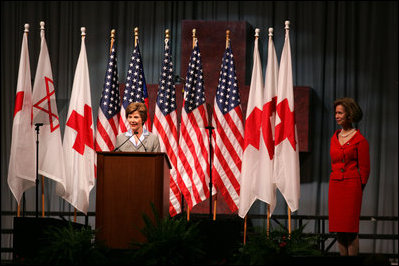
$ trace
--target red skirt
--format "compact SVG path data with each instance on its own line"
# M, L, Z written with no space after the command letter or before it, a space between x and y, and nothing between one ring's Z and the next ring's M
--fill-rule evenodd
M360 178L350 178L352 179L334 180L330 179L329 188L329 199L328 203L329 215L329 232L346 232L359 233L359 222L362 200L362 191Z

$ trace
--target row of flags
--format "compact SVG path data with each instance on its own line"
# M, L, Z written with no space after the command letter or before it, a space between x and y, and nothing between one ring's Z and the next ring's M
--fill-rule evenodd
M262 69L258 46L259 29L256 30L254 48L252 73L246 118L244 148L241 176L241 189L239 209L238 213L240 217L245 217L251 206L258 199L270 205L270 215L274 211L276 204L276 189L280 190L291 212L297 211L299 207L300 187L299 149L294 112L294 99L292 69L289 33L289 21L285 22L285 40L279 67L273 40L273 29L269 28L268 51L268 58L264 84L263 80Z
M172 166L170 173L170 195L169 210L171 217L182 212L182 195L189 209L210 197L209 183L211 171L213 184L221 194L232 212L238 212L239 216L244 217L255 200L259 199L269 204L273 210L276 204L276 188L280 190L292 211L298 210L299 192L299 163L294 111L292 72L288 26L286 26L286 36L279 69L271 33L269 37L269 53L264 87L261 62L258 49L258 37L255 38L253 69L247 111L245 129L233 54L229 39L222 59L220 76L213 107L212 121L208 121L203 73L198 39L194 38L184 88L184 96L180 123L178 127L173 65L168 35L165 40L164 55L152 126L148 115L145 127L159 137L162 152L167 153ZM130 102L144 102L150 108L138 39L136 40L129 66L124 90L120 96L117 63L116 42L112 36L108 62L95 130L92 116L89 75L85 44L85 29L82 28L81 50L76 68L63 142L61 137L50 61L45 38L43 22L41 30L42 43L32 96L30 81L29 58L26 26L23 38L16 96L8 179L9 186L18 203L24 191L35 185L35 125L41 123L38 173L57 182L57 193L78 210L86 214L89 206L89 194L95 183L96 163L96 151L114 151L117 134L127 131L129 127L125 118L125 110ZM214 132L211 142L214 152L210 150L209 132L212 125Z

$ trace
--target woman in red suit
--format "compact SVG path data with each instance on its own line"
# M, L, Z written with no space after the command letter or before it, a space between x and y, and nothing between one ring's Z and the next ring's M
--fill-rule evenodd
M362 111L358 104L351 98L341 98L334 101L335 114L335 118L338 125L342 127L335 132L331 139L330 152L332 170L330 176L328 209L329 207L329 232L337 232L337 238L340 254L344 256L351 255L357 255L359 251L359 240L358 236L359 228L359 220L361 208L363 190L369 177L370 169L369 146L368 142L358 129L353 128L353 123L358 123L362 117Z

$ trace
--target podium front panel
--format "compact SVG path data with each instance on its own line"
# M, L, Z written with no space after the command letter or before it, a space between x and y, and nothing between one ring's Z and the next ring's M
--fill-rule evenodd
M104 152L97 155L97 181L96 204L96 220L97 240L104 241L109 248L124 249L128 248L131 241L137 241L142 242L146 240L140 230L144 227L143 214L153 218L151 203L154 204L156 210L161 216L166 215L168 203L169 174L169 170L163 153L124 153Z

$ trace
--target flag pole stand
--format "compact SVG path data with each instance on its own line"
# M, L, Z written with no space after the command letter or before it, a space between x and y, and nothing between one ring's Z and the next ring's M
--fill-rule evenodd
M42 174L41 179L41 186L42 192L41 196L42 202L42 217L45 217L45 209L44 200L45 202L44 195L44 177Z
M270 204L268 204L267 209L267 229L266 231L267 235L267 239L269 239L270 231Z
M244 226L243 241L243 245L246 245L246 238L247 224L247 216L246 214L244 221Z
M291 210L289 206L288 208L288 225L289 239L291 238Z
M210 193L210 199L209 212L209 216L212 221L213 216L212 215L212 130L215 128L212 126L206 126L208 127L204 127L209 130L209 142L210 152L209 156L210 166L210 171L209 175L210 179L209 183Z
M213 209L213 220L215 221L216 220L216 216L217 204L217 195L215 195L215 197Z
M38 169L39 151L39 136L40 126L43 126L43 123L37 123L35 124L36 136L37 134L36 143L36 218L38 218L38 196L39 178Z

